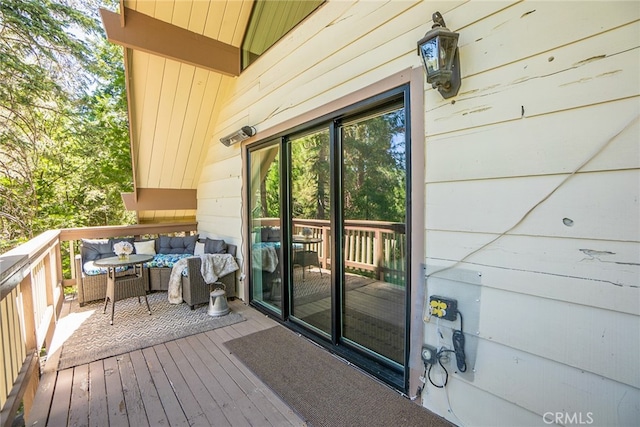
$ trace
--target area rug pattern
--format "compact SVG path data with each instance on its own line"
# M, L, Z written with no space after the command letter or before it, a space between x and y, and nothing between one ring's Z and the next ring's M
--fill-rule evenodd
M109 325L111 305L108 305L106 313L103 313L104 302L89 303L83 307L77 307L70 315L78 321L70 322L72 327L77 328L64 342L58 364L58 370L64 369L166 342L191 335L226 326L245 320L240 314L232 312L225 316L216 318L207 315L207 305L201 306L193 310L185 303L175 305L168 302L166 292L148 294L148 299L152 314L148 314L144 298L139 305L137 298L130 298L117 302L115 307L114 324Z
M226 342L225 346L302 417L311 426L348 426L352 427L401 426L409 427L452 426L448 422L335 357L325 350L283 327L278 326Z

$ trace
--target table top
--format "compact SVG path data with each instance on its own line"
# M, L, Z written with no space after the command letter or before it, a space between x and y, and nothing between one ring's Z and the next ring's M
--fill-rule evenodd
M151 260L155 257L153 255L139 254L133 254L128 256L128 259L122 260L117 256L105 258L98 260L94 261L94 265L98 266L107 267L111 267L126 266L130 265L143 263Z

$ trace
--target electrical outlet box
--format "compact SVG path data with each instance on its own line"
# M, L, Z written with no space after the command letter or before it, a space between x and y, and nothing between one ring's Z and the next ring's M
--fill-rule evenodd
M457 300L440 296L432 295L430 298L429 308L430 306L431 315L440 318L451 321L457 320Z
M435 347L425 344L422 347L422 349L421 356L424 363L432 365L436 363L437 354L437 350Z

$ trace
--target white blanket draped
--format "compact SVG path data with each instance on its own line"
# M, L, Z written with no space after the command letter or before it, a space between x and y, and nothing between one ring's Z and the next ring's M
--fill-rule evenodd
M197 256L201 259L201 269L200 273L207 284L215 283L219 277L225 276L239 269L234 257L230 254L205 254ZM187 258L183 258L176 262L173 267L170 276L168 290L168 301L173 304L178 304L183 301L182 294L182 272L187 266ZM193 272L189 272L189 274L198 274Z
M254 267L261 267L262 270L272 273L276 270L278 263L278 254L276 249L272 246L265 246L253 248L252 253L252 259Z

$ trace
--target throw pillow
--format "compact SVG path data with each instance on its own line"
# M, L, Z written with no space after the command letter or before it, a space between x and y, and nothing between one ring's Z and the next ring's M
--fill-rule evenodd
M194 251L194 255L197 255L195 256L201 255L205 253L205 243L201 242L196 242Z
M112 248L108 239L82 239L81 255L83 264L84 263L112 256L116 255L112 252Z
M137 254L155 255L156 254L155 247L155 241L153 240L150 240L146 241L134 242L135 252Z
M193 254L195 249L195 244L199 236L196 235L194 236L176 237L160 236L160 249L157 253L164 254Z
M205 243L205 253L216 254L223 254L227 253L227 245L224 240L206 238Z

